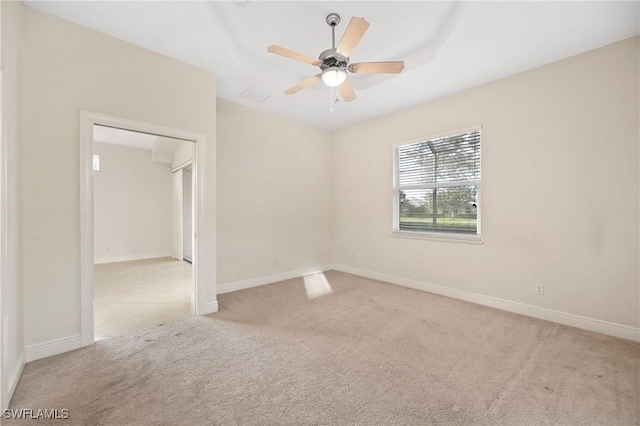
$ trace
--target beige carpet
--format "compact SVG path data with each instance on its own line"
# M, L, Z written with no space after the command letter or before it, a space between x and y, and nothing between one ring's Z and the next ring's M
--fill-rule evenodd
M320 276L293 280L219 296L221 312L210 316L190 318L145 331L102 341L91 347L28 364L11 404L12 408L67 408L71 419L59 423L119 425L138 424L196 425L201 424L289 425L392 424L632 425L640 422L639 344L337 272L328 272ZM48 423L42 420L31 423L40 425Z

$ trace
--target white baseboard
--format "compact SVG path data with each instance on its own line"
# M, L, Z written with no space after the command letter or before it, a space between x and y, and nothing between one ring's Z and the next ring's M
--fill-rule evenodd
M414 289L432 293L470 302L532 317L621 338L634 341L640 341L640 329L625 325L600 320L582 316L521 303L432 284L343 265L332 265L332 269L394 284Z
M56 339L45 342L27 347L26 354L26 361L29 362L77 349L81 348L81 339L79 334L63 338Z
M217 312L219 307L218 305L218 301L216 299L216 301L205 303L201 308L197 310L196 314L199 315L205 315Z
M332 269L332 267L328 265L324 266L321 266L292 271L240 281L222 284L217 286L217 294L222 294L240 290L246 289L290 279L312 274L326 271Z
M6 399L2 401L2 410L7 409L10 401L16 389L25 367L26 361L26 352L22 351L8 379L6 392L4 395Z
M132 255L112 256L97 258L94 260L94 264L100 264L120 262L129 261L150 259L154 258L169 257L173 256L172 252L161 252L163 253L158 253L136 254Z

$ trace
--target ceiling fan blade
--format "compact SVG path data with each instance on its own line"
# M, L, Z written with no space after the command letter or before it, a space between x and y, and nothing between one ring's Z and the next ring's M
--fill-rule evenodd
M387 61L385 62L368 62L354 63L349 66L349 71L356 73L400 73L404 68L404 61Z
M345 57L349 57L351 53L358 43L370 25L364 18L352 17L352 18L344 33L336 51L336 52Z
M319 66L322 62L318 59L315 59L311 57L288 49L276 45L272 45L268 47L268 52L272 53L292 59L307 63L315 66Z
M320 74L313 76L292 87L285 91L285 93L289 95L294 94L316 83L321 80Z
M340 94L344 101L346 102L350 102L356 99L356 96L351 86L348 81L344 81L339 87Z

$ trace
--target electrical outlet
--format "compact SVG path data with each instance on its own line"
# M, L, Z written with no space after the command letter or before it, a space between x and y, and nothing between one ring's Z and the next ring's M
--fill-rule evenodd
M544 285L539 284L537 285L536 286L535 291L537 295L544 295Z

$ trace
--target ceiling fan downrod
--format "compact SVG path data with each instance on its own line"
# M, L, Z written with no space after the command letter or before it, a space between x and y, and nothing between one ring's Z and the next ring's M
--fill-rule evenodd
M342 55L337 52L335 40L335 28L340 22L340 16L336 13L330 13L326 18L327 24L331 27L332 33L332 48L323 51L319 56L319 60L321 61L320 67L324 75L326 70L339 73L341 78L335 83L331 84L329 83L323 78L326 84L336 86L340 85L346 77L346 72L348 65L349 58Z
M335 42L335 28L340 21L340 16L336 13L331 13L326 17L326 21L329 26L331 26L332 32L332 49L336 49Z

